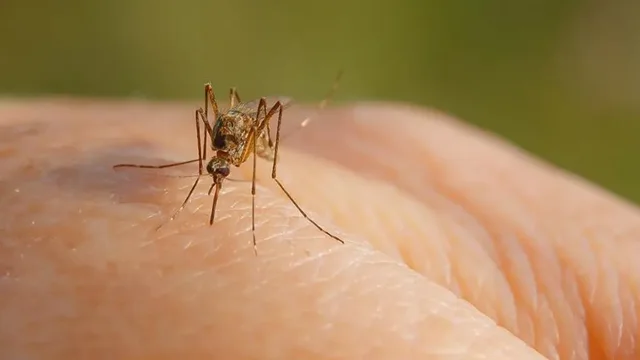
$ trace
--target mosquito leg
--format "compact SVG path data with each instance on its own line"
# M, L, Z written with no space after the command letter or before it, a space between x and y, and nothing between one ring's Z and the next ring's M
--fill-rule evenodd
M236 105L240 103L241 103L240 97L235 87L232 87L230 90L229 97L230 95L230 109L234 107Z
M262 132L265 128L269 128L269 123L271 119L276 112L280 110L280 114L282 113L283 107L280 101L277 101L271 108L267 114L266 111L266 101L263 97L263 99L261 99L261 104L264 104L265 112L266 113L264 119L259 123L257 131Z
M211 126L207 120L206 122L206 118L205 111L202 110L202 108L196 109L197 115L204 125L205 129L203 130L204 134L203 136L202 151L202 159L205 160L207 159L207 140L208 134L212 134L212 130Z
M261 109L265 114L265 119L269 120L268 119L268 115L266 109L266 98L261 98L259 102L257 111L255 121L252 126L251 130L248 136L249 140L253 136L254 140L252 143L253 160L252 163L252 185L251 189L252 199L252 210L251 214L252 222L252 236L254 252L257 257L257 244L255 232L255 205L256 183L257 157L257 143L260 133L258 130L262 124L256 123L260 120Z
M197 135L198 157L199 161L198 166L199 164L198 172L199 170L199 175L203 175L203 151L201 139L200 121L199 116L200 112L198 111L202 109L197 109L195 112L195 119ZM205 132L205 143L206 141L206 130ZM203 150L206 151L206 148Z
M218 106L213 89L212 90L211 84L207 83L205 86L205 106L204 113L200 110L200 115L202 119L205 124L205 132L203 148L203 158L206 159L207 149L206 143L207 133L208 133L210 137L214 136L211 124L209 121L209 106L211 106L213 111L214 121L215 122L218 116L219 112Z
M271 136L270 121L267 121L266 124L266 134L269 148L273 148L274 145Z
M133 164L117 164L113 166L114 170L115 168L126 167L141 168L160 169L178 166L196 162L200 160L198 159L193 159L191 160L190 160L179 162L160 165L155 165Z
M156 231L158 230L167 223L175 219L175 218L184 208L188 202L194 191L202 175L199 174L193 184L189 192L181 205L172 215L168 220L157 227L156 226Z
M267 143L265 149L262 149L262 153L259 153L259 156L271 161L275 155L273 151L274 145L271 138L271 134L270 125L271 119L279 109L284 107L280 101L277 101L271 108L267 114L266 107L266 99L264 102L265 116L263 120L259 123L258 128L258 134L260 134L260 139L261 139L266 137Z
M265 127L266 129L266 135L268 143L269 148L273 148L274 145L271 137L270 122L270 118L274 115L277 110L278 107L282 107L281 101L277 101L272 107L269 112L269 114L266 114L265 117L264 122L263 129L259 130L262 132ZM265 104L265 113L266 111L266 102Z
M262 97L259 101L258 107L254 121L254 125L256 126L256 138L267 137L268 147L272 149L273 145L271 139L270 129L269 124L269 118L277 111L277 107L281 105L279 101L267 112L266 98ZM264 118L261 119L261 109L264 114ZM264 132L265 126L267 130L264 136Z
M343 240L327 231L306 214L306 212L301 208L290 194L283 185L277 178L277 165L278 153L280 138L280 134L282 119L282 115L283 109L280 105L279 109L278 122L276 132L276 138L272 171L272 178L278 185L285 194L298 210L303 217L304 217L319 230L330 237L344 244Z
M252 186L251 190L252 196L252 235L254 252L257 257L257 244L255 232L255 209L256 179L257 157L257 137L253 142L253 147L252 152L253 150L252 173ZM251 131L253 132L253 136L256 137L258 136L256 131L257 127L256 128L255 124Z
M209 105L212 107L214 118L217 118L219 111L217 103L215 96L215 94L210 83L206 83L208 84L205 84L205 115L208 122L208 109Z
M200 159L205 160L207 156L207 135L209 132L209 125L207 121L206 122L206 117L202 108L198 108L196 111L196 124L198 132L198 138L200 138L200 120L204 124L205 130L204 128L204 133L202 141L202 144L198 143L199 151L199 155ZM202 169L203 164L202 160L199 164Z

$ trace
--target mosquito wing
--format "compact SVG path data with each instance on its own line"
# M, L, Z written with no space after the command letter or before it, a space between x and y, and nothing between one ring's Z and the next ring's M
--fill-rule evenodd
M238 111L248 115L252 117L256 117L259 103L261 99L256 99L251 101L235 105L232 110ZM268 112L273 105L279 100L283 107L285 109L289 107L293 104L293 99L288 97L266 97L266 105L267 107L266 112ZM261 113L261 118L265 118L264 117L266 113Z

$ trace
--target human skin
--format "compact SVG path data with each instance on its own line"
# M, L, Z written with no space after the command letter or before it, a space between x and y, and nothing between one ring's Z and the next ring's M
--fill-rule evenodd
M204 178L191 203L171 222L166 221L185 197L193 179L168 176L197 173L197 164L162 170L112 169L112 165L124 162L160 164L197 157L192 104L47 99L30 101L5 100L0 103L0 350L6 359L179 359L544 359L639 359L640 215L638 208L576 177L534 159L505 142L438 113L395 104L358 104L326 110L300 132L295 127L311 110L299 107L286 112L278 175L303 209L325 228L345 240L343 245L323 234L304 219L270 179L270 164L259 159L256 204L257 257L252 247L250 182L225 181L213 226L207 224L212 198L206 194L211 178ZM236 180L251 179L251 161L230 174Z

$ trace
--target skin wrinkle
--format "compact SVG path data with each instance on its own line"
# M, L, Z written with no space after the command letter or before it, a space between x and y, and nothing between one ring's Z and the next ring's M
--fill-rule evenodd
M527 304L527 299L532 299L530 305L525 308L526 314L521 314L527 317L527 322L531 319L535 318L535 336L530 337L527 342L535 345L536 348L549 358L557 358L561 355L563 359L572 354L558 354L557 352L563 350L554 345L557 340L549 339L549 334L553 334L556 327L553 316L542 316L548 308L540 305L549 304L545 299L545 293L553 293L554 289L548 289L548 285L542 288L536 280L535 274L543 274L549 270L547 267L550 262L546 261L541 261L543 265L544 269L539 268L535 271L532 262L539 257L540 252L533 251L530 247L526 250L520 248L501 252L505 254L504 261L511 263L518 262L528 264L526 271L507 271L507 273L512 273L520 275L528 274L531 278L533 282L530 286L523 286L522 280L517 278L511 281L512 287L517 295L522 290L528 288L532 289L533 293L518 295L518 304ZM519 240L502 242L503 246L507 244L525 244L534 245L537 243L533 239L540 239L540 236L531 236L525 234L517 236ZM514 260L513 256L514 251L525 256L526 260L522 261ZM518 216L513 216L513 211L508 211L512 219L533 218L525 214ZM575 348L576 345L573 339L571 337L563 339L571 344L566 349ZM537 280L552 279L558 279L555 275L549 274L545 278ZM497 241L503 237L496 233L493 238ZM485 218L484 223L489 225L492 221ZM509 183L504 181L500 186L504 186ZM491 228L496 225L490 224L488 228ZM539 295L540 299L534 299ZM521 337L524 335L519 331ZM519 328L522 329L522 322ZM496 218L501 218L499 214ZM527 254L533 254L528 257ZM544 321L545 318L550 321ZM552 261L551 264L556 263Z
M584 307L577 291L574 287L567 286L566 281L560 287L558 283L546 281L541 295L544 300L550 293L557 299L554 301L545 301L545 303L554 308L550 316L555 319L549 326L556 330L551 333L548 328L546 331L539 330L546 334L558 334L556 339L551 340L558 344L558 348L561 358L571 358L572 355L578 358L586 358L588 353L588 340L586 326L578 320L584 317ZM502 185L512 193L531 214L522 217L531 218L540 218L533 214L532 207L527 205L532 203L524 198L520 192L512 186L513 182L509 181L505 181ZM543 260L535 273L541 274L550 272L549 265L561 264L556 252L545 251L546 254L554 259ZM557 266L554 266L554 274L549 274L541 280L557 279L566 280L566 277L559 274L560 270ZM531 240L544 238L541 236L529 236L527 243L531 245L536 245L536 241ZM563 339L571 339L563 344L559 341ZM571 277L569 281L575 280L575 277ZM569 303L576 304L570 308ZM559 332L566 335L560 337ZM558 297L557 294L562 294L562 297ZM567 314L571 314L567 320ZM557 317L552 315L557 313ZM534 253L530 251L526 253ZM536 187L529 187L533 189Z
M420 144L426 145L429 149L429 150L422 152L420 156L423 156L431 154L447 154L437 150L431 150L436 149L445 141L450 141L448 140L443 140L449 137L443 136L443 130L450 126L445 122L433 122L433 124L430 122L428 126L432 128L431 130L423 132L419 131L412 131L411 134L429 134L429 139L420 138ZM366 135L367 136L362 136L354 137L354 140L358 138L363 139L371 139L372 144L375 140L376 132L379 127L372 127L368 124L363 127L356 126L354 130L352 123L345 125L340 125L332 122L331 126L327 126L326 128L331 127L333 131L343 133L350 133L365 132L363 129L370 129L370 131L366 131ZM435 159L431 157L428 163L432 166L435 164L441 163L443 166L437 169L432 169L427 172L429 173L446 173L448 167L453 167L456 162L465 161L466 164L474 164L470 161L461 157L456 158L452 158L449 155L449 160L439 159ZM461 192L460 188L451 187L452 184L460 183L460 181L456 181L455 178L447 178L446 180L442 179L438 180L439 188L444 189L450 188L451 189L457 189L455 190L445 190L445 192L454 193L464 193L464 187ZM540 171L533 172L528 170L530 168L523 166L518 165L517 169L523 169L524 171L517 172L519 180L524 179L540 179ZM597 209L602 207L590 205L586 206L582 206L578 205L574 199L576 197L572 197L572 200L568 201L561 200L557 202L561 205L559 210L564 211L564 208L566 208L566 204L572 204L580 212L584 212L583 209ZM518 185L517 189L511 192L518 195L523 194L528 194L526 186L526 180L519 183L518 182L509 180L509 176L507 176L504 182L510 185ZM539 200L531 201L527 200L520 200L529 207L533 205L541 207L541 211L548 211L548 205L544 204ZM549 242L554 245L555 245L555 249L554 253L559 256L560 262L563 264L567 264L566 257L562 251L557 251L560 249L556 246L559 244L564 243L564 240L557 243L553 241ZM397 117L395 118L402 117L407 118L407 114L400 116L397 111L395 116L391 113L384 115L378 114L375 119L383 118L387 119ZM361 169L379 169L381 164L383 168L388 162L383 163L379 162L376 164L379 166L356 166L356 168ZM558 219L562 219L567 217L557 216L553 217L543 215L542 218L543 221L548 222L545 220L556 220L556 228ZM586 194L585 198L593 198L595 194L602 196L607 196L601 190L597 190L592 193ZM334 149L341 149L337 151L346 152L351 151L351 147L347 150L345 150L345 144L340 144L335 146L334 145ZM631 344L635 343L632 340L628 342L623 347L632 352L635 347ZM537 194L538 199L559 198L556 196L549 196L547 195ZM569 221L565 221L565 225L561 229L573 228L573 222ZM636 328L634 324L626 327L628 334L632 334L635 328ZM611 231L604 231L604 234L597 238L602 239L607 237L611 235ZM572 191L569 193L584 193L579 186L578 188L572 188ZM577 217L580 224L589 224L589 222L580 221L580 219L584 219L584 215L578 215ZM521 154L517 154L512 158L517 159L521 159L517 161L522 161L525 156ZM615 233L619 227L613 226L607 227L598 227L601 229L613 229ZM469 147L477 146L478 141L473 137L470 141L474 144L470 144ZM467 175L462 176L457 174L457 179L465 179L474 178ZM584 337L579 335L582 331L578 330L576 334L578 341L576 341L581 342L585 340L578 340ZM370 118L372 117L364 114L359 114L354 116L361 118ZM562 190L557 194L560 194L562 199L568 197L564 194L567 190ZM560 234L556 232L556 238L560 239L564 237L561 230ZM621 270L618 266L618 271L610 270L614 273L613 276L619 275ZM575 296L570 294L565 295L568 296L570 301L575 301ZM539 188L538 184L534 184L534 186L529 186L528 189L530 190ZM584 261L579 258L574 260L574 264L569 263L570 268L574 267L575 261ZM363 149L356 146L356 150L359 154L365 152L361 150ZM327 156L327 154L319 151L314 151L314 153L324 155L322 156ZM514 173L513 168L509 168L510 171L503 173L507 175L511 173ZM563 183L565 187L569 183L565 180L562 180L558 183ZM502 161L499 156L496 160L496 164L501 164L500 161ZM605 343L614 343L618 341L606 340ZM631 305L626 308L637 308L637 305ZM599 327L590 325L589 327L594 330ZM626 354L626 356L631 356L633 359L633 352ZM575 176L566 178L575 181ZM621 207L628 207L628 205L623 202ZM608 319L600 315L596 318L603 319ZM614 352L609 352L609 356L612 357L614 356ZM598 257L601 259L605 259L607 257L604 255ZM589 304L585 305L592 310L594 306L589 306ZM314 145L307 143L308 149ZM619 222L620 216L616 215L617 222ZM630 336L629 339L634 339L638 335L634 336ZM633 272L629 271L627 273L637 274L637 271ZM638 251L632 252L626 252L627 255L634 253ZM581 353L577 353L578 358L582 357ZM466 172L473 171L472 168L466 170ZM569 350L572 346L567 346L565 349ZM540 168L551 168L545 165ZM389 136L387 134L385 140L389 140ZM569 244L565 244L565 248L569 248ZM509 167L506 166L507 162L505 162L505 170ZM484 172L480 171L475 174L481 174ZM402 187L403 181L398 182ZM402 157L401 153L395 155ZM544 178L550 180L551 176ZM578 311L576 316L580 315L580 311ZM371 110L372 115L376 110ZM631 221L632 224L638 221L634 219L636 221ZM337 162L344 163L344 161L340 161L341 159ZM633 283L633 281L625 282L626 283ZM330 158L335 161L337 158ZM321 127L318 131L323 131ZM392 139L386 142L392 141L396 141ZM379 177L382 173L377 173ZM396 136L392 136L391 138L396 138ZM415 148L412 148L412 151L415 151ZM554 174L558 172L553 170ZM531 175L527 177L526 173ZM575 322L569 321L570 324ZM375 159L375 155L371 157ZM527 158L526 162L530 162ZM558 178L558 177L554 175L554 178ZM553 189L553 187L549 187L549 189ZM631 263L625 261L626 264ZM399 132L394 133L399 135ZM550 228L553 225L549 224ZM632 300L632 297L627 298ZM308 137L304 139L309 140ZM482 207L487 208L486 205ZM504 159L504 155L499 155L502 156ZM626 316L625 319L630 317ZM436 129L435 133L433 129ZM446 130L445 133L450 130ZM397 138L401 138L398 135ZM462 140L456 140L459 142ZM450 159L456 159L453 161ZM467 185L471 187L471 184ZM477 201L475 198L473 201ZM600 252L595 254L601 254ZM619 325L618 328L622 328ZM344 128L339 128L342 126ZM636 242L632 244L637 244ZM634 245L631 246L635 248ZM575 247L573 249L575 252ZM548 189L543 187L541 188ZM637 298L637 295L634 297ZM474 156L477 154L473 154ZM635 212L637 211L633 210Z
M417 209L407 211L408 216L392 214L393 218L393 226L399 226L395 229L391 228L391 232L404 234L404 236L398 238L398 248L404 262L413 269L418 271L424 267L430 269L431 278L441 284L451 286L451 265L449 255L450 251L450 247L448 243L437 242L433 240L443 237L443 232L440 226L440 222L434 218L434 214L428 209ZM426 253L430 253L430 260L428 263L417 258ZM382 214L378 214L371 217L377 219L383 218ZM429 233L423 233L420 229L429 229ZM422 239L422 241L414 241L417 239ZM423 219L422 224L420 224L420 219ZM428 222L427 226L423 225ZM410 206L414 206L413 202ZM385 221L390 222L386 218ZM409 226L413 223L413 227Z
M616 276L615 273L613 273L610 275L608 276L614 276L614 277ZM610 356L614 356L612 352L610 352ZM619 320L621 320L621 317L618 317ZM611 341L606 341L609 343L611 343ZM596 265L599 262L595 262ZM598 253L600 252L595 252ZM516 193L515 191L514 193ZM609 290L608 292L610 292ZM631 346L630 348L632 348Z
M446 237L453 246L450 259L453 265L453 280L459 284L457 294L462 295L463 291L477 293L474 295L470 295L469 298L479 301L471 301L477 306L486 314L494 312L495 310L486 311L485 308L492 306L497 302L501 302L501 308L500 312L505 313L509 311L513 311L515 307L512 301L512 295L507 286L505 277L499 272L493 260L487 257L481 246L476 243L468 244L463 240L465 235L468 236L468 233L460 231L450 219L443 217L442 223L445 224L445 230L449 230ZM482 265L475 264L467 262L459 262L454 258L462 252L468 252L468 257L477 259L476 261ZM490 278L492 286L488 288L483 288L478 280L478 277ZM451 228L457 228L459 236L453 235ZM479 304L480 300L484 301L486 305Z
M517 242L523 244L528 249L524 250L520 249L519 253L526 255L528 268L526 272L530 275L533 281L531 285L531 293L526 293L521 296L523 300L528 298L532 299L528 308L529 316L536 319L535 335L533 342L540 351L549 357L557 351L561 353L560 355L566 358L562 353L562 349L558 349L558 341L557 337L552 336L558 332L557 327L556 318L553 313L560 315L565 314L557 309L550 311L549 307L554 305L547 300L548 294L560 294L555 304L564 302L562 287L558 286L557 280L561 278L559 274L560 270L558 266L553 266L558 263L552 259L548 259L549 251L545 251L545 246L538 246L532 239L538 239L543 237L525 233L517 237L521 240ZM564 338L564 341L573 342L572 337ZM568 314L572 313L571 309L566 309ZM514 284L522 283L514 280ZM524 289L521 285L518 289ZM505 251L506 255L511 252Z
M621 330L619 326L623 326L622 313L622 309L620 309L618 280L616 275L609 266L609 264L600 261L598 265L597 278L595 288L607 294L611 294L606 305L606 309L612 321L608 321L603 324L606 328L603 347L605 348L605 352L611 355L615 354L616 350L619 346L622 333L618 331ZM595 302L591 304L599 308L599 303Z
M421 273L429 273L436 282L447 287L456 294L459 294L459 286L456 281L453 272L453 268L455 265L451 263L452 244L448 242L435 243L433 239L445 237L446 234L442 220L438 218L433 221L431 226L428 226L433 233L422 234L402 239L399 245L403 255L403 259L408 266ZM412 212L411 216L414 226L419 229L420 218L425 219ZM428 263L418 257L426 253L430 253L431 257ZM438 217L432 212L430 212L431 218ZM433 258L436 254L439 258L437 262ZM422 241L415 241L421 238ZM397 220L402 222L402 219Z
M516 184L518 183L512 182L510 183ZM518 193L514 191L515 195L516 194ZM526 203L529 204L529 202ZM543 197L546 198L548 197ZM569 203L568 201L567 203Z
M579 325L577 319L583 317L584 311L579 295L575 287L570 286L573 281L575 281L575 277L571 275L567 281L567 276L563 276L563 272L558 254L549 247L541 245L537 246L540 250L541 255L537 255L533 258L540 258L544 256L538 263L541 263L534 272L540 274L548 273L551 267L554 273L541 278L545 291L540 294L545 297L552 296L558 300L549 302L551 306L557 308L552 312L558 315L557 318L562 322L566 314L572 314L572 317L566 321L567 325L559 327L564 331L570 333L576 332L575 342L581 344L585 344L580 348L586 350L586 330L583 325ZM535 210L531 207L526 199L522 199L516 189L511 186L512 182L506 182L505 187L511 190L515 198L521 200L521 203L529 213L528 218L539 218L534 214ZM549 232L542 229L543 225L538 227L540 235L529 236L528 239L538 239L549 238ZM569 356L568 352L574 352L575 346L570 345L565 347L565 356ZM539 242L529 240L527 243L530 246L536 246ZM576 356L583 357L587 354L581 352ZM559 279L560 282L548 281L553 279ZM569 335L561 338L572 338ZM528 253L536 254L536 252L528 251ZM571 327L577 331L570 331ZM573 307L567 304L575 304ZM563 297L558 297L561 293Z
M520 237L507 231L501 229L493 231L493 237L497 245L502 251L497 263L499 268L501 268L507 279L508 287L513 295L517 306L516 318L515 319L516 327L509 330L515 331L519 337L529 344L536 344L536 330L534 321L532 316L537 301L536 282L532 269L529 258L520 244ZM551 354L543 354L548 357ZM492 228L489 224L488 228Z
M467 291L466 298L499 323L508 328L516 328L515 320L516 304L505 276L498 266L497 260L499 255L494 242L490 238L486 230L471 213L459 204L455 204L446 198L433 192L429 192L425 197L429 199L427 202L440 212L440 216L447 224L461 230L462 238L472 235L476 242L468 246L478 246L488 259L484 266L494 272L487 271L488 276L483 277L498 285L486 287L483 281L475 284L471 283L466 287ZM467 262L460 262L460 264L467 264Z

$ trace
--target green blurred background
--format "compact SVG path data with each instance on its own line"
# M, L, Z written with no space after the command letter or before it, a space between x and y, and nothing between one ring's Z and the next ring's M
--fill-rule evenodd
M325 95L339 69L346 71L335 101L374 100L401 101L435 107L505 136L526 149L640 203L640 141L636 141L640 131L640 1L634 0L557 0L494 0L296 1L292 0L272 1L146 1L138 0L88 1L0 0L0 94L6 96L39 96L49 94L160 99L201 99L203 82L211 81L223 93L231 86L237 86L245 99L264 95L287 94L301 101L318 101Z

